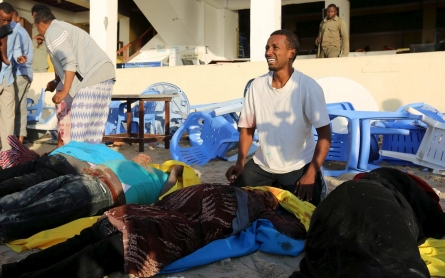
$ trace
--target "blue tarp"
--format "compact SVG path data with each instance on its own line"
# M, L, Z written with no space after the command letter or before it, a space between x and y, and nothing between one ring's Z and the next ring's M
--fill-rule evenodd
M236 235L231 236L227 238L214 241L191 254L174 262L162 269L158 274L166 274L175 273L187 270L191 268L208 264L228 258L244 256L255 252L259 250L263 252L281 255L297 256L304 250L304 240L296 240L279 233L274 227L270 221L264 219L260 219L252 223L252 225L244 231Z

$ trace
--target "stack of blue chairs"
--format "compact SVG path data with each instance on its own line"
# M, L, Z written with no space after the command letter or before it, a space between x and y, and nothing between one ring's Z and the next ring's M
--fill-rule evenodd
M420 119L420 116L411 114L405 111L401 112L358 111L338 107L328 107L328 110L331 120L337 117L342 117L348 119L348 126L347 135L341 139L341 143L346 142L345 146L347 155L340 157L346 160L346 168L342 170L325 171L325 174L331 176L337 176L344 173L356 173L369 171L378 167L377 165L381 160L379 153L379 136L394 135L408 135L411 130L394 126L390 127L386 127L382 122L405 121L415 121ZM332 142L333 148L336 142ZM328 154L327 160L330 159Z
M400 120L392 121L389 120L380 122L384 127L405 129L409 130L409 134L403 135L396 134L384 135L382 139L382 150L387 151L391 151L410 154L416 154L419 148L427 128L426 124L419 120ZM400 107L397 112L405 111L406 107L411 107L431 118L441 123L445 123L444 115L432 106L421 102L404 105ZM379 161L384 161L390 164L401 165L414 165L411 162L390 157L384 157L382 156Z

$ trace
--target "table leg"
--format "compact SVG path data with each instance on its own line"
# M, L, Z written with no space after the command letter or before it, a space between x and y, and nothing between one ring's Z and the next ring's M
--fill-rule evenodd
M138 137L140 138L139 143L139 152L144 152L144 130L145 126L144 119L145 118L144 115L145 110L144 107L144 102L143 100L139 100L139 133Z
M367 170L368 168L368 163L370 151L371 135L370 128L371 122L370 124L370 119L364 119L361 121L360 134L361 138L360 151L358 168L361 170Z
M169 149L170 147L170 140L169 136L170 132L170 101L165 101L165 108L164 110L165 114L164 129L165 141L164 139L165 145L165 149Z
M348 119L348 128L350 135L351 142L349 158L347 165L347 170L357 170L358 168L359 152L360 152L359 147L360 149L360 123L359 119Z
M127 100L127 106L126 104L127 109L126 113L127 127L127 134L128 138L131 138L131 126L132 120L131 105L131 101L129 100ZM131 146L131 143L130 144Z

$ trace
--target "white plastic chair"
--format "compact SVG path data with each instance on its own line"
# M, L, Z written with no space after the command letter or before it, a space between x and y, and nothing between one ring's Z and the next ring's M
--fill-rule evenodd
M56 110L55 106L51 106L45 105L45 88L42 88L40 96L38 102L34 105L27 107L28 112L27 117L27 139L38 139L43 136L46 132L50 132L52 139L57 139L58 122L56 115ZM44 111L49 111L49 116L44 118L45 114Z
M45 105L45 88L43 88L42 87L40 96L38 101L35 105L27 106L27 110L28 112L27 117L27 121L32 123L33 122L42 122L46 121L42 119L42 115L45 108L51 110L52 114L54 113L55 115L56 110L54 106L49 106ZM31 101L27 101L27 103L31 103Z
M421 121L427 125L427 129L416 154L412 154L389 151L381 150L380 154L384 156L404 160L409 161L417 165L424 166L433 169L433 173L442 173L445 169L445 123L442 123L431 118L411 107L407 107L405 110L412 114L421 116Z

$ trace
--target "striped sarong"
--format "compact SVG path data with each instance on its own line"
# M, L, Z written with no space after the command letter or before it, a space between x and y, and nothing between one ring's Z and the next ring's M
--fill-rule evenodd
M9 135L7 139L11 149L6 151L0 151L0 167L3 169L9 168L21 163L33 160L40 156L34 151L30 150L24 145L13 135Z
M101 143L109 111L114 81L110 79L95 85L83 88L77 93L73 99L70 116L71 123L70 138L71 140L79 142Z

